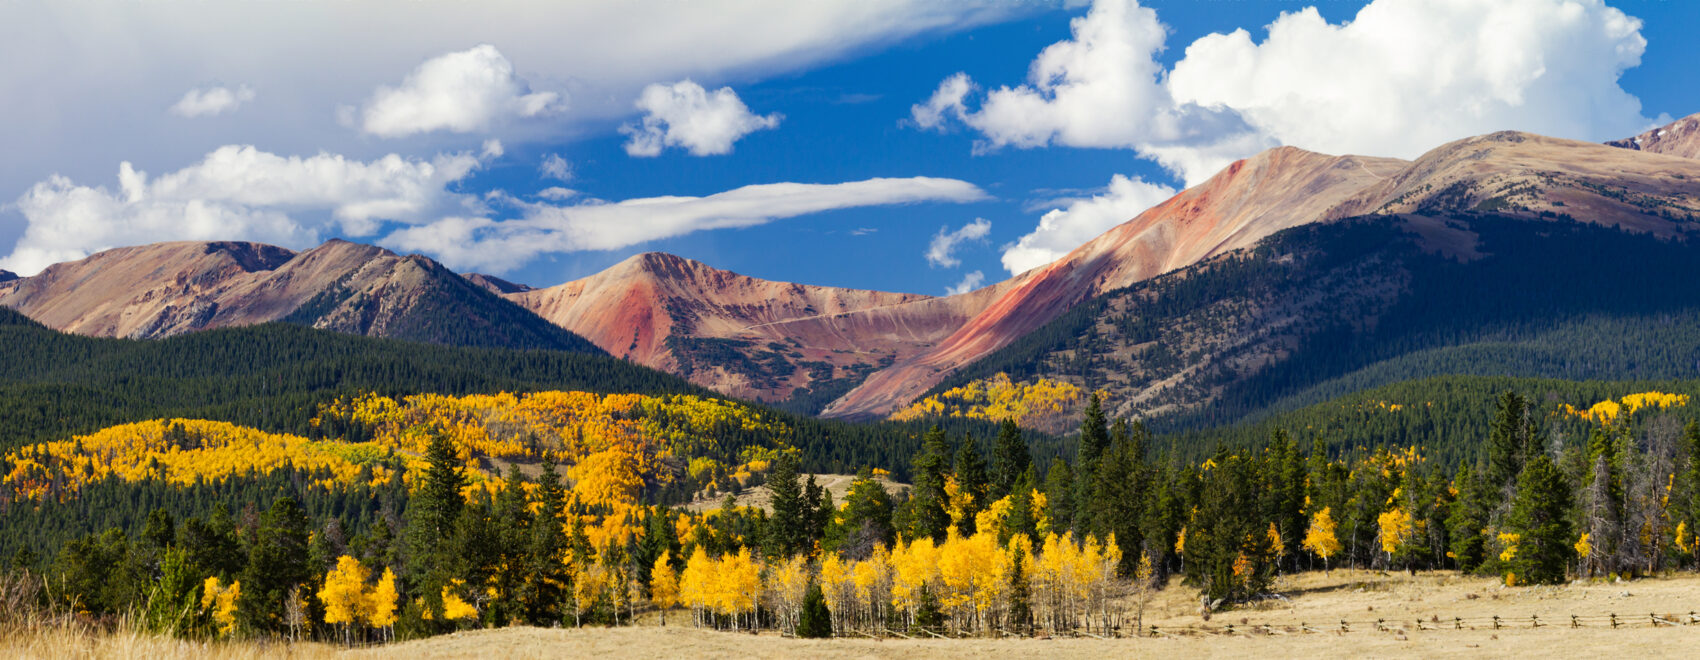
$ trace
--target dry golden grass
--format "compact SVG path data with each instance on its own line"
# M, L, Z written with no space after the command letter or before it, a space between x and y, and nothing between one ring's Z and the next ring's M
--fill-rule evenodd
M914 658L1299 657L1687 657L1700 640L1700 626L1649 627L1648 614L1683 614L1700 609L1700 576L1688 575L1620 583L1506 589L1493 580L1440 573L1412 576L1363 571L1304 574L1278 584L1286 598L1216 614L1205 622L1198 612L1196 590L1174 584L1160 594L1147 612L1147 623L1155 623L1164 636L1133 639L984 639L950 640L865 639L795 640L772 634L716 632L675 625L689 616L670 617L676 624L660 628L651 614L634 627L574 629L515 628L469 632L351 652L323 644L277 645L184 642L131 633L95 634L69 629L24 630L19 634L0 634L0 657L51 658L109 657L314 658L338 655L426 658L548 658L571 657L648 658ZM1597 616L1616 612L1626 623L1620 630L1598 625L1575 629L1566 626L1570 615ZM1484 621L1496 615L1505 619L1505 628L1432 629L1434 618ZM1326 632L1312 633L1285 632L1302 622ZM1531 614L1558 625L1530 628ZM1352 633L1338 633L1340 619L1352 621ZM1375 631L1374 620L1385 619L1387 631ZM1256 632L1264 624L1280 632Z

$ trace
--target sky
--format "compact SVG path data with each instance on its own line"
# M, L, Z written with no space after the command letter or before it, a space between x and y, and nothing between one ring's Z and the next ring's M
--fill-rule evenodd
M1655 0L1240 0L1063 2L956 0L523 2L0 2L0 194L0 266L24 275L104 249L169 240L251 240L302 250L336 237L429 255L452 267L543 287L587 276L638 253L662 250L763 279L941 295L991 284L1052 260L1234 161L1274 146L1407 158L1454 139L1508 128L1589 141L1615 140L1699 111L1699 3Z

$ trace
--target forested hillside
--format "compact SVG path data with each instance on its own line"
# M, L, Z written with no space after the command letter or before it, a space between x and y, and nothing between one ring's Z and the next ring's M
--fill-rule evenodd
M1658 380L1700 377L1700 291L1688 285L1700 275L1700 249L1688 243L1552 219L1541 221L1474 214L1443 218L1377 217L1295 228L1273 236L1253 249L1231 254L1103 296L960 372L929 395L1005 372L1021 383L1040 378L1061 379L1108 393L1107 405L1118 415L1145 417L1159 430L1196 429L1231 423L1394 382L1447 373L1595 380Z

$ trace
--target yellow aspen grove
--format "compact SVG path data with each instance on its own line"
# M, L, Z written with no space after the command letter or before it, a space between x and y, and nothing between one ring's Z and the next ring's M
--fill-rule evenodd
M398 594L396 587L396 575L389 567L385 567L384 571L378 582L367 595L369 619L369 625L381 629L386 637L393 636L393 627L397 620L396 613Z
M352 556L344 555L338 558L337 566L326 574L324 584L317 596L324 609L324 622L341 628L345 644L350 642L352 630L369 620L371 602L366 592L365 584L370 571Z
M219 635L228 636L234 631L237 603L240 598L240 581L234 581L227 587L222 587L217 576L207 578L203 584L202 606L203 610L209 611L213 619L218 625Z
M871 627L885 620L887 604L892 602L894 581L892 567L892 554L882 545L877 545L868 559L856 563L853 572L853 581L855 585L857 599L866 606L858 609Z
M829 608L835 633L843 629L843 622L847 617L850 610L854 608L856 589L852 573L837 553L829 553L820 561L818 581L829 604Z
M582 625L582 616L594 607L597 601L608 593L612 585L612 576L608 570L598 563L592 562L583 568L574 576L572 594L574 607L575 625Z
M678 604L680 593L679 579L671 564L671 551L663 551L662 555L656 559L651 571L650 602L661 613L661 625L666 626L666 612Z
M748 614L751 628L755 626L754 616L762 586L759 567L748 547L741 547L737 553L722 556L718 573L718 587L717 592L720 614L732 616L735 626L738 615Z
M1308 530L1302 544L1304 548L1323 558L1326 572L1328 566L1328 559L1342 550L1342 545L1336 536L1337 523L1333 518L1329 507L1324 507L1313 516Z
M891 551L890 562L893 577L891 591L892 605L907 611L908 623L912 624L915 611L919 604L922 586L935 581L938 571L937 550L931 538L922 538L906 545L901 538Z
M1378 515L1378 521L1381 547L1389 557L1413 534L1413 526L1411 516L1401 508L1395 508Z
M712 595L714 573L717 567L713 561L709 559L703 546L697 545L687 563L680 580L680 601L693 610L694 623L698 626L702 625L703 613L713 604Z
M764 591L769 607L779 615L783 624L786 629L795 629L810 579L810 573L807 558L799 555L769 566Z

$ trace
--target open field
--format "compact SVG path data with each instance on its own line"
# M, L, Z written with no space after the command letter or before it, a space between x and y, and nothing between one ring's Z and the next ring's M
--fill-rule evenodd
M1147 624L1157 624L1161 637L1132 639L868 639L794 640L771 634L717 632L676 625L656 627L653 614L634 627L575 629L515 628L469 632L351 652L320 644L281 645L190 643L132 634L84 635L53 631L0 635L0 657L192 657L225 658L365 656L424 658L543 658L566 657L673 658L895 658L1024 657L1047 658L1184 657L1689 657L1700 640L1700 626L1651 626L1651 613L1681 621L1700 606L1700 575L1557 587L1501 588L1494 580L1441 573L1412 576L1363 571L1336 571L1331 574L1312 573L1286 579L1279 587L1284 597L1214 615L1208 622L1199 615L1195 590L1175 585L1160 594L1147 611ZM1602 617L1617 613L1623 626L1613 630ZM1570 615L1584 617L1584 627L1570 628ZM1491 617L1501 616L1504 628L1493 629ZM1341 618L1348 620L1350 632L1339 632ZM1454 629L1453 618L1465 620L1465 629ZM1550 625L1531 627L1531 615ZM1300 632L1301 623L1322 632ZM1376 619L1385 619L1384 630L1376 630Z

